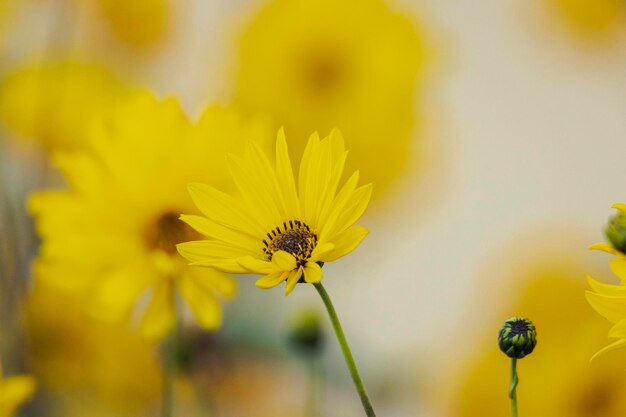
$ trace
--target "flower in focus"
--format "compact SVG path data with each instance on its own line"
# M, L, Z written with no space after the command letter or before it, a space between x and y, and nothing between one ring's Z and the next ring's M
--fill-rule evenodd
M139 92L118 108L114 115L98 124L91 137L91 151L60 154L55 160L70 185L70 190L38 193L30 199L29 208L35 216L42 243L39 257L35 264L35 275L43 276L68 290L83 293L86 305L102 318L114 321L127 319L136 305L142 316L141 328L146 337L157 340L168 334L176 322L175 289L187 303L200 326L206 329L215 329L220 325L222 314L218 299L234 297L236 287L232 278L211 268L189 269L176 251L175 244L192 239L198 234L178 219L179 213L196 211L185 186L194 179L222 187L229 186L224 154L228 151L236 151L245 141L262 140L267 137L262 123L243 124L234 111L209 107L198 122L192 125L175 100L158 101L149 94Z
M310 133L315 130L328 131L337 126L345 135L352 155L347 170L362 169L364 182L375 182L379 192L402 172L407 162L410 140L413 132L415 91L424 72L424 41L420 29L412 19L393 10L382 0L307 0L295 2L288 0L272 0L262 8L241 37L240 44L236 99L238 105L250 112L267 114L280 126L285 126L293 158L301 154Z
M25 375L20 375L3 378L2 367L0 363L0 417L12 417L18 408L32 396L36 388L36 383L33 377Z
M192 198L204 216L184 215L180 218L209 240L188 242L178 245L178 251L194 265L214 268L221 271L233 273L251 273L265 275L255 283L259 288L271 288L286 280L286 294L290 293L298 282L317 283L322 279L322 263L333 261L351 252L368 233L367 229L354 225L367 207L371 194L371 184L358 187L359 171L354 172L340 189L339 187L347 154L342 136L338 130L333 130L329 136L320 140L317 134L312 135L302 157L297 189L290 160L285 136L281 129L276 144L276 161L275 166L258 145L251 143L244 157L229 155L229 170L240 194L230 196L210 186L196 183L189 186Z
M611 270L621 281L617 284L607 284L588 277L588 282L592 290L585 293L589 303L598 313L614 324L607 335L611 338L618 339L595 354L593 358L603 353L626 346L626 254L623 253L626 228L622 227L626 210L626 204L619 203L612 206L618 210L618 214L611 218L605 230L605 234L611 243L601 243L593 245L589 249L600 250L616 256L608 261Z
M80 149L87 146L86 138L93 122L102 112L111 112L115 105L129 93L128 88L106 68L93 64L70 60L64 60L40 65L27 65L13 70L3 77L0 92L0 119L4 125L25 139L34 139L50 150L67 150Z

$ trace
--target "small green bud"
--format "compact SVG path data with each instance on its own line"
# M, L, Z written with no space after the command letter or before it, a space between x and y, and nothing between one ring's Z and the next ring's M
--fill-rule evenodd
M531 353L535 347L537 342L536 337L536 330L534 324L528 319L521 317L513 317L506 320L499 332L498 339L499 346L501 351L511 358L520 359Z
M306 310L298 313L291 322L289 328L289 341L295 348L306 354L314 354L320 352L324 341L324 334L321 323L320 317L317 311L313 310Z
M609 220L606 226L605 225L604 233L606 237L615 249L623 253L626 253L626 214L620 210L613 216Z

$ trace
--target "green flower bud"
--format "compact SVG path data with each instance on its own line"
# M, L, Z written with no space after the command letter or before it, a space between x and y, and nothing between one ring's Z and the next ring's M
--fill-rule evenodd
M314 310L306 310L298 313L293 319L289 327L289 341L296 349L306 354L315 354L321 351L324 340L324 335L319 314Z
M531 353L535 347L537 342L536 337L536 330L534 324L528 319L521 317L513 317L506 320L499 332L498 337L499 346L501 351L511 358L520 359Z
M604 233L606 237L615 249L623 253L626 253L626 215L622 211L618 211L615 215L610 218L606 226L605 225Z

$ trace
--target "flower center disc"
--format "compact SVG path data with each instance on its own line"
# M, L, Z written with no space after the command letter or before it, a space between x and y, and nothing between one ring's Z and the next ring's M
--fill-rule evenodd
M192 229L179 219L179 214L172 212L165 212L158 217L147 229L145 235L145 240L149 248L155 250L159 249L170 255L177 254L176 244L187 241L195 240L199 239L199 235Z
M308 225L297 220L291 220L288 222L284 222L282 227L277 227L267 234L268 239L263 240L265 247L263 250L270 261L274 252L279 251L284 251L291 254L296 258L298 266L302 266L306 263L317 243L317 235L311 231Z

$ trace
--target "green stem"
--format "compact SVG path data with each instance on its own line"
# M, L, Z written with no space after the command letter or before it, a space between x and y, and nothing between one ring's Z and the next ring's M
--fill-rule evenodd
M307 357L309 376L308 403L308 417L318 417L319 413L319 385L320 383L318 362L316 357Z
M323 301L328 313L343 354L345 361L350 372L357 391L359 395L367 417L376 417L375 413L372 406L364 385L359 374L358 370L337 315L329 296L325 289L321 283L313 284Z
M177 370L176 361L178 330L178 324L176 324L172 332L164 342L161 347L161 355L163 374L162 406L161 415L163 417L173 417L174 389L174 381Z
M519 381L516 369L516 365L517 359L512 357L511 368L511 383L509 392L509 396L511 400L511 408L513 417L518 417L517 406L517 400L516 389Z

